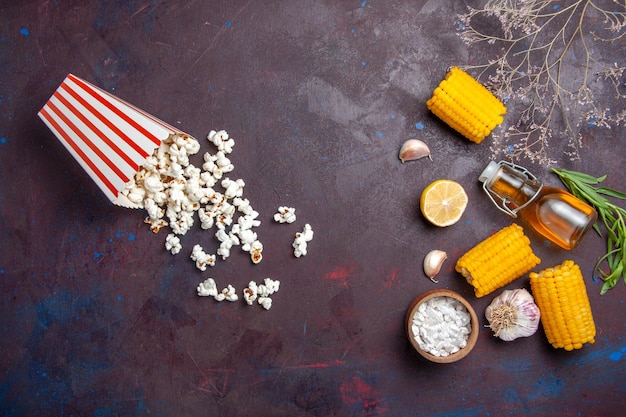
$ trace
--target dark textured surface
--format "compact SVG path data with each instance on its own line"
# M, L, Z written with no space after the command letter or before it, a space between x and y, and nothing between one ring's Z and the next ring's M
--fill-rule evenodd
M0 8L0 248L1 309L0 414L8 416L255 416L616 416L623 410L626 387L625 284L600 297L601 282L590 277L595 260L603 253L604 241L592 233L577 250L566 253L533 236L533 247L546 267L572 257L583 269L598 330L597 342L573 353L552 349L541 329L534 337L502 343L483 327L475 351L455 365L429 364L412 351L403 330L405 310L418 294L437 287L454 289L469 299L485 325L484 310L492 297L476 299L468 285L452 268L459 255L492 232L511 222L484 197L475 178L490 159L489 144L468 144L432 117L424 103L449 66L468 62L468 51L454 33L454 16L466 8L457 2L413 1L102 1L4 1ZM263 262L255 266L240 251L203 274L186 256L195 243L215 248L213 234L196 229L183 237L183 253L173 257L163 247L165 232L154 235L143 222L144 213L112 206L35 114L70 71L200 139L203 152L211 148L204 138L211 129L225 129L236 139L233 177L246 180L245 194L262 216L259 237L265 246ZM606 185L623 189L624 148L623 127L586 134L581 161L562 160L562 166L598 174L611 173ZM460 223L442 230L427 225L418 212L420 191L439 177L461 181L471 197L469 206ZM241 290L250 281L270 277L282 281L271 310L197 297L195 287L208 276ZM430 144L434 160L400 164L396 154L403 140L416 136ZM437 285L422 274L422 256L435 247L450 254ZM305 258L292 257L293 234L309 222L316 233ZM295 206L299 220L292 225L277 225L270 219L279 205ZM546 166L528 166L552 185L560 184ZM529 286L526 277L507 287Z

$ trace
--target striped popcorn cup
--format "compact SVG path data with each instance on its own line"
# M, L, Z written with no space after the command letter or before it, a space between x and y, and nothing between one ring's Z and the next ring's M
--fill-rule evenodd
M134 209L140 207L120 193L158 146L171 135L187 135L182 132L141 110L70 73L38 113L39 116L90 176L113 204Z

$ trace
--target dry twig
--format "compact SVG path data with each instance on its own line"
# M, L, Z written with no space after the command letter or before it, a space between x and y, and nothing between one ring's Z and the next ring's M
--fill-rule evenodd
M510 159L526 158L548 165L555 163L550 152L551 139L567 140L567 152L571 159L578 159L584 131L591 128L617 126L624 123L626 112L623 107L626 90L623 79L626 64L623 52L611 57L600 56L601 51L594 46L601 42L606 46L605 50L619 46L626 36L626 2L614 0L577 0L568 5L558 2L542 0L487 0L482 8L469 8L466 14L458 16L457 25L460 36L469 47L483 46L488 54L495 51L496 57L485 64L470 64L464 69L477 73L476 78L485 84L507 105L509 127L494 131L491 149L493 156L503 155ZM619 108L609 108L609 99ZM607 84L611 87L609 92L605 91Z

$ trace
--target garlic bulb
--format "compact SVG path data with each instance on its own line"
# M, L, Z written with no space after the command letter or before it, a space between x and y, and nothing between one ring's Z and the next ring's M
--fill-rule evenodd
M540 320L540 311L531 294L525 289L517 289L513 290L506 290L496 297L486 309L485 315L495 336L505 341L511 341L520 337L527 337L532 335L537 331Z

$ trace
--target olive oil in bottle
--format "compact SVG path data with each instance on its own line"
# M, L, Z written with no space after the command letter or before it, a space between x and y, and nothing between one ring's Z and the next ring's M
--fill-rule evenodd
M501 160L498 164L491 161L479 177L487 194L498 208L512 217L518 217L540 234L562 248L568 250L575 248L582 240L597 219L597 214L594 208L585 203L565 190L554 187L545 186L533 175L524 168Z

